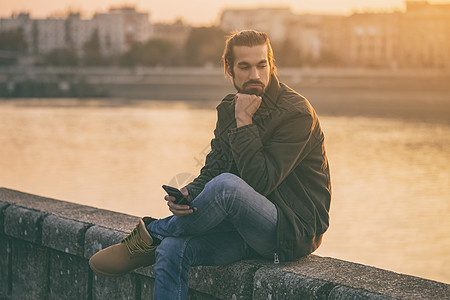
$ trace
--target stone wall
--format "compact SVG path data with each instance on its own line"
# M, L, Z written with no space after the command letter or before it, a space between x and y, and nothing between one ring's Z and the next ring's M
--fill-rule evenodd
M88 260L98 250L120 241L137 223L137 217L37 196L0 187L0 299L151 299L154 280L153 267L143 268L123 277L113 279L97 276L89 269ZM295 262L276 265L268 261L256 260L248 260L225 266L192 268L189 277L190 299L446 299L450 298L450 285L420 278L400 274L363 265L331 258L312 255Z

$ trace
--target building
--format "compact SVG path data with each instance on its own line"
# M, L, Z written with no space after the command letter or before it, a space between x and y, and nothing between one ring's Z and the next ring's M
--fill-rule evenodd
M341 66L345 65L348 51L344 50L348 48L349 32L347 29L347 17L340 15L322 15L320 18L320 25L319 38L321 42L320 63L329 64L336 66Z
M268 33L272 42L289 48L290 53L295 53L299 59L308 64L321 63L352 67L397 68L450 68L450 10L450 4L430 4L426 1L420 0L406 0L406 12L380 13L356 13L349 16L293 14L289 8L281 7L246 9L227 9L222 12L220 27L227 32L245 29L255 29Z
M450 68L450 4L430 4L426 1L406 1L406 12L401 16L400 27L401 34L400 36L399 63L401 67L436 68Z
M301 14L290 20L287 39L289 40L289 46L294 47L302 60L308 64L313 64L321 63L324 59L333 62L343 60L337 56L342 50L345 35L344 24L345 17L341 16L325 15L321 15Z
M88 19L81 19L80 14L71 14L67 17L65 26L66 32L66 46L74 49L79 56L84 56L84 44L90 39L91 39L96 29L96 24Z
M339 54L343 58L347 65L359 67L397 67L398 60L399 37L401 33L399 25L399 14L395 13L364 13L360 14L354 14L347 18L346 22L347 32L347 43L346 51Z
M53 18L42 19L34 20L33 24L34 28L34 35L35 53L47 53L55 49L59 49L66 48L67 42L67 33L65 29L65 19Z
M83 54L83 47L86 42L93 37L93 34L97 33L100 43L101 53L106 57L119 54L128 50L133 42L143 42L149 39L152 35L152 26L149 21L149 14L138 12L132 7L111 8L107 13L99 13L95 15L93 19L81 19L80 15L72 13L66 18L30 19L29 14L12 15L11 18L4 18L0 19L0 31L18 29L22 30L25 39L28 45L28 52L31 54L45 54L55 49L68 48L73 48L81 57Z
M221 29L227 32L238 31L245 29L253 29L265 32L269 35L273 43L281 43L287 39L290 30L289 25L295 16L288 7L260 7L262 8L242 9L225 9L222 13L220 20L220 25Z
M295 14L288 6L235 9L225 9L220 16L220 28L226 32L253 29L266 32L270 37L276 51L278 62L293 66L318 65L328 65L348 67L393 68L450 68L450 4L431 4L423 0L405 0L406 8L405 12L381 13L355 13L349 16L329 15ZM134 42L144 42L152 38L167 39L182 50L193 28L179 20L172 24L150 24L148 12L139 12L132 6L121 6L102 13L96 13L92 19L82 19L79 14L73 13L64 18L31 19L28 13L14 14L9 18L0 18L0 31L21 30L28 45L28 55L43 55L55 49L68 48L74 49L79 56L83 57L86 42L93 38L98 40L102 57L113 57L128 51ZM17 56L21 54L4 51L3 56Z
M185 44L187 40L192 29L192 27L186 24L181 20L177 20L175 23L171 24L162 23L158 23L153 25L153 38L158 39L164 39L169 41L178 48L181 49Z
M133 42L143 42L149 39L152 35L152 26L149 21L149 17L148 13L137 12L134 7L126 7L112 8L106 13L99 13L94 15L93 22L98 32L100 43L101 53L106 56L110 56L122 53L129 49Z

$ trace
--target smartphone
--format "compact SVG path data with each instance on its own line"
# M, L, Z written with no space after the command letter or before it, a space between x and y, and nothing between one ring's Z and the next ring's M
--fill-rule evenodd
M185 205L189 205L190 207L190 203L188 200L182 193L180 190L174 187L163 185L162 188L166 191L168 195L175 197L175 199L174 203L176 204Z

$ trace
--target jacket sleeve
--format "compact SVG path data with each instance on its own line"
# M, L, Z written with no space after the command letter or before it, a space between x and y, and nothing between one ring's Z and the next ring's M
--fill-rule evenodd
M227 166L227 159L225 154L222 148L223 143L219 140L220 138L220 131L217 124L214 133L214 137L211 141L211 150L206 157L205 164L201 170L199 176L186 186L192 199L195 199L200 193L203 189L206 183L210 181L213 178L224 172Z
M316 143L316 139L313 134L314 127L316 122L311 114L307 114L297 111L286 116L280 120L277 128L271 135L268 141L263 145L257 126L253 123L242 127L231 129L228 134L233 157L235 161L242 178L259 193L266 196L270 194L308 154Z

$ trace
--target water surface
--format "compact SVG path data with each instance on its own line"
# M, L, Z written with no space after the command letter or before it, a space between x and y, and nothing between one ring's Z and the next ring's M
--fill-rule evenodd
M190 174L197 175L207 153L216 119L214 104L177 101L144 101L127 104L93 100L46 99L40 100L23 100L0 101L0 186L16 189L27 192L140 216L148 215L162 217L169 215L161 185L169 183L182 185ZM448 166L450 162L450 127L448 123L411 121L380 118L320 116L320 120L326 136L326 145L332 174L333 198L331 209L331 226L325 237L323 245L315 254L338 258L450 283L450 237L448 233L450 226L450 178Z

